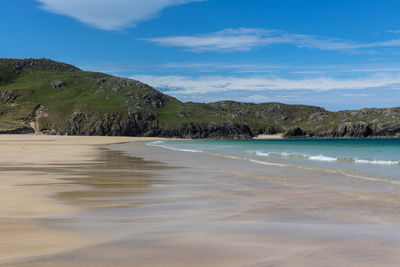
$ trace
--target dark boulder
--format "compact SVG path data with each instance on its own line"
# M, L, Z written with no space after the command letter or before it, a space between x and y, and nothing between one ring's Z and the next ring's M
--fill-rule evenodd
M266 128L263 132L262 134L269 135L277 134L278 133L276 129L274 128L276 127L268 127L270 128Z
M289 128L284 134L284 137L289 138L293 137L295 138L300 137L304 137L306 135L300 127Z

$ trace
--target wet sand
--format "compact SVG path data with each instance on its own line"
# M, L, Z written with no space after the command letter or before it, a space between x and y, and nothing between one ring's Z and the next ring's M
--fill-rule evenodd
M0 251L0 263L29 256L52 253L85 246L98 242L97 238L89 239L76 231L70 231L69 227L47 223L50 220L57 221L60 216L77 214L86 210L88 205L81 205L86 201L92 206L98 205L102 207L110 205L110 201L95 201L81 200L88 194L95 194L100 191L92 186L90 181L85 184L85 179L89 180L94 176L88 174L91 168L104 168L113 169L109 165L121 158L111 159L119 155L117 152L105 154L98 146L108 144L139 140L134 138L75 137L34 136L26 135L0 135L0 142ZM115 190L117 194L122 194L130 188L125 184L123 190ZM99 195L103 197L107 192L100 192ZM149 183L146 179L143 186Z
M400 262L400 187L376 181L369 181L320 172L262 165L198 153L180 152L146 146L145 142L105 145L114 142L111 138L96 142L91 139L67 141L54 136L53 143L35 140L20 150L14 150L23 143L6 141L0 142L1 148L9 146L12 157L2 156L0 189L1 205L0 229L2 238L0 251L3 262L15 266L307 266L398 266ZM34 158L21 155L34 150L38 155ZM53 155L44 156L50 150Z

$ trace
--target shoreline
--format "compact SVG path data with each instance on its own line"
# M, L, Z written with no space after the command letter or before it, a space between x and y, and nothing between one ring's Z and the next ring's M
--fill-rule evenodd
M146 142L161 139L125 139L109 137L100 138L84 137L44 138L34 136L35 141L8 140L10 147L23 146L15 155L21 155L22 151L34 150L42 157L28 157L15 160L13 168L20 164L45 167L41 171L51 173L48 168L62 167L63 172L57 176L52 175L43 181L29 169L24 175L31 181L21 181L29 190L33 182L47 184L53 179L64 182L37 193L47 201L40 203L43 209L57 204L57 208L41 211L44 217L63 220L65 227L56 224L49 230L56 230L75 238L71 244L76 245L57 251L46 251L44 255L17 259L11 263L16 266L105 266L116 265L177 266L200 265L214 266L229 265L319 266L323 264L330 266L346 265L359 266L396 266L398 262L396 255L400 252L400 200L397 187L309 170L297 170L276 166L264 166L254 163L216 157L201 153L182 152L147 146ZM61 214L58 205L76 208ZM64 177L71 169L76 173L72 178ZM59 195L48 196L49 191L59 190ZM69 159L69 165L55 158ZM17 199L27 193L18 191ZM0 147L8 142L0 139ZM15 207L9 210L26 211ZM51 151L57 156L45 155ZM42 232L38 232L43 238L47 235ZM11 164L3 159L2 164ZM47 142L48 148L42 147Z

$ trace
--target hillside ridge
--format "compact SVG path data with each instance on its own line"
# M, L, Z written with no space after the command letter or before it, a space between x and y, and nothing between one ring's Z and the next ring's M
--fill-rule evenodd
M155 89L148 85L136 80L117 77L102 73L84 71L72 65L47 59L8 59L0 58L0 133L35 133L69 135L151 136L191 138L250 138L259 134L268 134L283 133L285 137L328 137L335 138L400 137L400 108L369 108L331 112L321 107L305 105L290 105L278 103L265 103L259 104L230 101L221 101L213 103L184 103Z

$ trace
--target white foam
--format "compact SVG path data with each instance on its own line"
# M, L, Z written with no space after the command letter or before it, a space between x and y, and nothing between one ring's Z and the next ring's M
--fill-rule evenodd
M278 152L270 152L252 151L248 151L248 153L253 153L258 156L263 157L269 157L273 156L285 158L291 158L306 159L316 161L332 162L343 161L351 162L361 164L387 165L400 165L400 161L380 160L356 159L358 158L342 158L326 156L321 154L319 155L310 155L298 153Z
M239 160L244 159L240 157L232 156L229 155L225 157L227 157L227 158Z
M312 156L308 155L299 153L278 152L267 152L267 153L259 151L253 151L255 152L248 151L248 153L254 153L258 156L264 157L268 157L273 156L287 158L300 158L304 159L304 158L308 159Z
M162 144L166 143L165 142L160 140L159 141L155 141L148 143L147 144L147 145L152 146L156 146Z
M398 185L400 185L400 182L398 181L391 180L382 178L378 178L362 176L358 175L351 174L341 171L341 175L342 174L346 176L358 179L366 180L371 181L381 182L393 184Z
M255 163L264 165L275 166L287 167L287 165L278 163L274 163L262 161L254 160L255 159L251 159L248 161Z
M206 151L191 149L176 148L172 147L166 146L164 141L157 141L153 142L147 143L147 145L160 147L171 150L178 151L186 152L197 153L201 152L216 156L238 160L243 160L254 163L269 166L289 167L293 168L297 168L314 171L322 171L330 173L339 173L346 176L358 179L380 182L391 183L391 184L400 185L400 181L392 180L383 178L375 177L370 177L362 175L358 175L346 172L342 170L335 170L323 169L306 166L278 163L260 160L244 157L239 157L231 155L221 154L216 154ZM279 152L246 151L247 153L254 154L260 157L268 157L272 156L279 157L292 158L305 159L314 161L318 161L333 162L342 161L352 163L363 164L386 165L400 165L400 161L371 160L366 159L348 158L338 158L321 155L316 155L316 156L297 153Z
M357 163L366 164L383 165L400 165L400 162L398 161L393 161L377 160L369 160L359 159L355 159L354 162Z
M149 146L152 146L161 147L169 150L185 152L197 153L204 152L200 150L189 149L185 149L175 148L163 145L161 145L165 143L164 141L156 141L152 142L146 144Z
M255 151L255 154L258 156L262 156L267 157L271 155L271 153L265 153L257 151Z
M307 158L311 160L320 161L333 162L337 161L337 158L325 156L323 155L320 155L316 156L311 156Z

